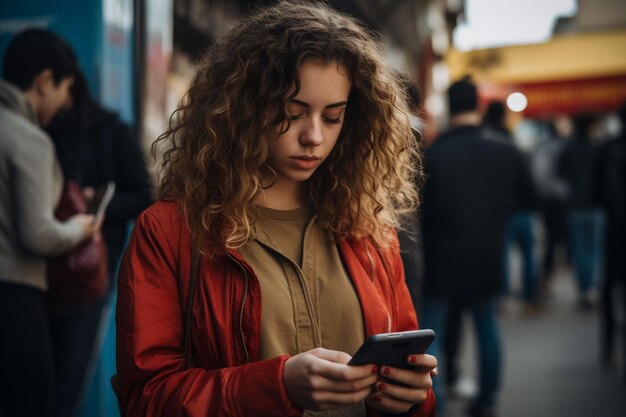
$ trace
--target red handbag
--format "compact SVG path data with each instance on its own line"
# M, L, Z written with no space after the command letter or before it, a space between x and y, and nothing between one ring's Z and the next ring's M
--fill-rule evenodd
M99 231L88 240L84 242L65 255L49 259L47 265L47 275L48 285L47 302L49 310L54 313L70 312L86 308L98 301L106 294L109 285L108 272L108 256L104 239ZM76 213L87 213L87 205L79 185L74 181L68 180L65 184L61 199L54 216L63 222Z

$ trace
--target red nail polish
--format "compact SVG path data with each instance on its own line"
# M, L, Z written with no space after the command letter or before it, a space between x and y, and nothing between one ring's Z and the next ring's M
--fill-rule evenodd
M373 365L372 368L372 374L376 374L378 371L378 367L375 365Z
M390 373L391 372L389 367L384 367L382 373L385 375L389 375Z
M410 355L409 358L409 363L413 364L416 363L416 357L412 355Z
M384 391L386 387L387 386L383 383L379 383L377 389L380 391Z
M380 395L376 395L374 399L378 402L381 402L382 398Z

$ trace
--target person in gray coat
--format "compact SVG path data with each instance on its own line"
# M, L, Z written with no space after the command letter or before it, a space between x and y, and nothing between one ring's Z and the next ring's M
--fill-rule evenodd
M54 375L51 346L44 299L46 288L46 258L66 253L94 234L100 226L91 215L78 214L63 223L55 219L54 212L62 192L63 178L51 139L39 126L47 124L58 111L69 103L69 92L76 66L76 59L70 47L54 33L39 29L31 29L14 36L6 51L3 64L4 80L0 80L0 335L0 407L7 416L54 416Z

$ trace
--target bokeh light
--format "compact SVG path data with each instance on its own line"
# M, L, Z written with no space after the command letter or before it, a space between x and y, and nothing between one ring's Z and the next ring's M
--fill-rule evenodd
M507 107L514 112L521 112L527 107L528 101L526 97L523 93L519 92L514 92L509 95L506 100Z

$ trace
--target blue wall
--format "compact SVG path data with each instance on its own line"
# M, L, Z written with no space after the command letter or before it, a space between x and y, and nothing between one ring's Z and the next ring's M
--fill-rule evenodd
M28 27L42 27L52 30L64 38L74 49L88 81L92 94L96 97L107 107L118 112L125 121L130 122L136 119L134 114L133 57L133 0L10 0L0 2L0 55L4 57L4 52L12 36Z
M0 54L4 57L4 52L11 38L18 32L28 27L42 27L50 29L66 39L74 49L88 80L92 93L97 96L99 85L98 59L101 54L102 13L100 0L91 1L79 0L23 0L21 1L6 1L0 2Z

